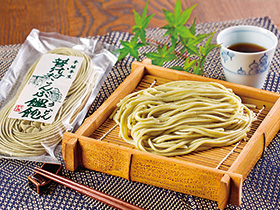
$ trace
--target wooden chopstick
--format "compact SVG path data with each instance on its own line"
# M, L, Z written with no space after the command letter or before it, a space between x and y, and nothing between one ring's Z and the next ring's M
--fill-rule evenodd
M59 175L54 174L41 168L35 167L35 172L56 182L76 191L86 195L106 204L118 209L125 210L146 210L144 209L139 207L109 195L97 190L91 188L81 184L75 182Z

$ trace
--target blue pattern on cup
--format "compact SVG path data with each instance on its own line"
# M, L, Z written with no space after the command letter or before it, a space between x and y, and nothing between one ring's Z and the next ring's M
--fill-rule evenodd
M246 71L241 68L243 67L240 67L237 72L238 74L242 75L246 75Z
M241 75L251 75L260 74L268 70L269 66L268 57L265 53L259 60L259 62L256 62L255 60L249 65L249 69L250 69L248 73L241 67L235 72L232 71L228 69L224 66L222 67L226 70L232 73L235 73ZM226 60L228 60L227 56L226 55ZM225 63L225 60L224 61Z
M223 59L226 64L226 62L229 58L232 62L232 58L236 55L234 53L224 50L221 51L221 56Z
M249 66L250 71L249 69L249 75L252 75L259 74L264 72L268 69L269 65L268 61L268 57L265 53L259 60L259 63L254 60L253 63L252 62Z

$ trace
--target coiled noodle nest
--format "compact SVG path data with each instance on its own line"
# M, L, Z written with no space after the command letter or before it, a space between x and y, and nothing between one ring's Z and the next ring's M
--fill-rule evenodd
M31 66L23 80L16 94L0 111L0 154L8 156L37 156L45 154L46 152L44 145L46 145L50 147L60 142L63 134L66 130L66 125L69 125L83 107L83 100L91 90L95 84L94 83L96 71L91 64L91 59L85 54L77 50L61 47L63 48L57 48L48 52L49 53L82 57L84 58L84 60L75 79L72 84L62 105L59 110L53 123L49 124L18 119L8 118L10 112L22 90L34 71L36 66L40 59L40 58Z
M195 151L204 150L213 147L224 146L232 144L246 138L247 134L254 119L254 113L243 104L240 98L229 89L218 83L212 82L182 81L175 81L129 94L118 104L116 109L112 116L114 120L120 127L120 135L125 141L134 145L137 149L161 155L168 156L183 155Z

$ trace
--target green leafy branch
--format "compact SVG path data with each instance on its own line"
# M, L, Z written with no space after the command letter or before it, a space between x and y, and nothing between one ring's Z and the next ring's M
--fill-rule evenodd
M211 44L212 39L215 32L206 34L196 34L196 18L190 27L187 27L186 24L190 17L192 12L196 5L193 6L182 11L181 5L181 1L177 0L175 5L174 12L168 11L163 9L164 14L167 24L161 28L167 30L163 36L168 36L166 43L158 44L156 52L150 52L143 55L152 60L152 64L160 66L167 62L178 59L178 56L182 56L187 57L183 66L173 66L172 69L175 69L189 72L192 68L194 74L202 75L204 67L205 60L210 51L219 46L215 44ZM130 41L121 41L122 48L119 50L120 54L119 53L118 62L124 58L129 54L139 61L139 49L142 47L148 46L146 35L146 29L154 14L147 16L148 5L148 1L147 1L141 17L136 11L134 11L135 19L135 25L132 27L134 35ZM179 52L176 50L179 45L181 49Z

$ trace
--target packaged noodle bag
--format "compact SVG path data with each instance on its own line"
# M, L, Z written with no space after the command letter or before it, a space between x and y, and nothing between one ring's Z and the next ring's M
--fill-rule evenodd
M14 61L3 78L0 82L0 157L39 161L46 162L57 162L54 152L61 140L62 136L65 131L75 131L80 125L85 117L101 86L117 59L113 52L113 47L97 40L84 38L70 37L55 33L44 33L34 29L29 35L19 51Z

